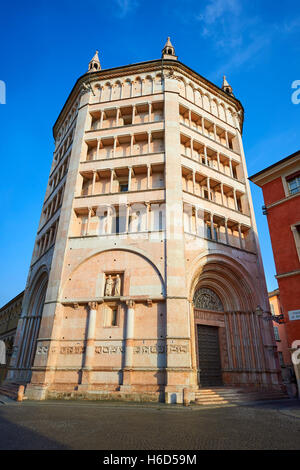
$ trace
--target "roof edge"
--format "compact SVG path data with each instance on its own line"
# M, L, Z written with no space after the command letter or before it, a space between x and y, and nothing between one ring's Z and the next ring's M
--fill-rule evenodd
M53 136L55 137L55 129L65 109L70 98L80 82L84 81L84 79L90 77L90 78L98 76L101 77L101 75L119 70L125 69L131 67L135 67L142 66L148 64L161 64L162 66L171 64L175 65L179 65L183 67L193 74L194 74L211 86L222 95L239 106L242 110L244 115L244 109L242 103L236 97L229 95L220 87L209 80L180 61L178 60L169 59L165 62L164 59L154 59L156 60L145 61L111 68L93 72L87 72L80 76L76 81L63 106L52 128L53 132ZM242 124L243 127L243 121Z

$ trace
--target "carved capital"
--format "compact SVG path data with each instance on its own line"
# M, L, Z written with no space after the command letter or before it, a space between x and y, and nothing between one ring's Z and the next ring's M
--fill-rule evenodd
M126 301L126 306L127 304L128 308L134 308L135 304L135 302L131 299L130 299Z
M91 310L97 310L98 304L97 302L93 301L89 302L88 301L88 305L90 309Z

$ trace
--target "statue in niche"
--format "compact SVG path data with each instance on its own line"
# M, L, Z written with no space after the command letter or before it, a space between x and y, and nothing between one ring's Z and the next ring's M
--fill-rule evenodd
M110 274L106 280L105 291L105 296L112 296L112 294L114 282Z
M116 296L120 296L121 286L121 279L119 274L116 275L115 284L114 295Z

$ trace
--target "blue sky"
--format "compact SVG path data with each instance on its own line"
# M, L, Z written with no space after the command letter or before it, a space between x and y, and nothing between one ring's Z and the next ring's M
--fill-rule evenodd
M102 67L106 68L159 58L167 36L170 35L180 60L220 86L224 73L245 108L244 143L249 176L299 149L300 106L292 103L292 82L300 79L300 3L296 1L242 0L115 0L105 1L87 0L83 2L67 0L53 1L18 1L2 3L0 22L0 79L6 83L6 105L0 104L0 150L2 169L0 190L2 206L0 228L1 237L0 306L24 289L53 153L52 126L76 79L86 71L88 62L98 48ZM266 219L261 212L263 201L261 190L251 184L267 282L270 290L276 287L275 270Z

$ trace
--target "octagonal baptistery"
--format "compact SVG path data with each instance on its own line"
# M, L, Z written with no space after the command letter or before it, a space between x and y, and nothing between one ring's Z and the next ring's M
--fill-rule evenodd
M71 397L182 402L184 393L192 400L199 388L223 385L274 388L281 386L280 370L270 318L269 306L242 143L243 109L225 78L221 89L177 60L169 38L159 59L102 71L97 52L89 64L88 72L77 80L53 128L55 150L32 259L7 381L26 385L26 395L31 398Z

